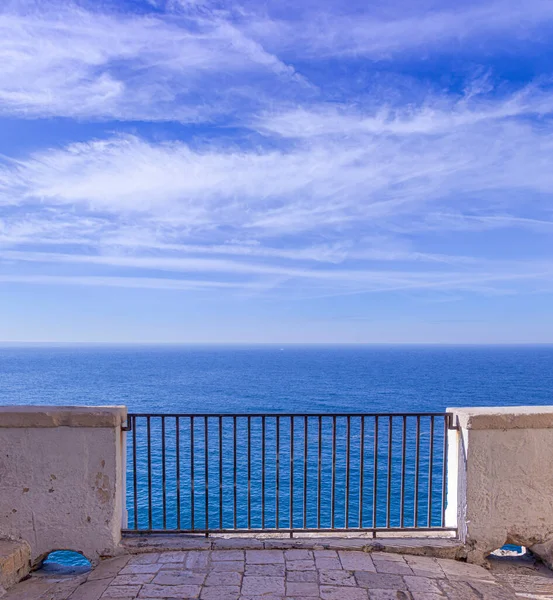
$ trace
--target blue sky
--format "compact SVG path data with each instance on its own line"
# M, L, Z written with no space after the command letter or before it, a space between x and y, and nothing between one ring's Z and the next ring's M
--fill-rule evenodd
M548 0L342 2L329 0L213 2L209 0L142 0L87 2L6 0L0 10L0 340L74 342L383 342L482 343L553 342L553 3Z

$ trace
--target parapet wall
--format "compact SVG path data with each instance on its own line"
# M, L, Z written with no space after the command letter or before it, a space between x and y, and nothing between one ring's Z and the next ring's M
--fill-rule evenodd
M127 416L126 407L0 407L0 537L26 541L31 549L31 562L36 565L52 550L72 550L80 552L92 561L116 553L125 521L125 447L123 426ZM484 563L488 554L506 543L527 546L551 565L553 557L553 407L512 407L508 408L450 409L453 427L448 434L448 477L446 526L457 528L469 562Z
M458 524L459 538L465 544L468 561L483 564L488 554L506 544L526 546L551 566L553 559L553 407L535 407L483 408L448 409L452 414L452 424L458 428L450 430L448 441L448 507L446 513L446 525Z
M124 510L124 487L125 469L122 425L126 422L127 407L0 407L0 537L25 540L31 546L31 561L35 564L41 561L49 552L62 549L80 552L93 561L104 555L112 555L120 541Z

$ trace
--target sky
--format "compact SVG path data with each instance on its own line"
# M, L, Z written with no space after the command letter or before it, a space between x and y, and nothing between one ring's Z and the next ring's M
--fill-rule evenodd
M82 0L2 0L0 16L0 342L337 343L553 343L553 3L549 0L392 0L368 2L333 0Z

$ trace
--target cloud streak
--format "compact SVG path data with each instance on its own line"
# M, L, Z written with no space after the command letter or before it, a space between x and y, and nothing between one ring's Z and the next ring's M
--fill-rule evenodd
M216 273L220 280L183 280L182 284L144 277L143 287L156 287L168 289L243 288L260 291L281 287L285 290L292 284L295 289L304 293L309 289L332 290L332 295L352 294L375 292L435 290L442 291L475 291L483 293L506 291L503 286L528 281L553 282L553 262L540 264L506 263L492 271L478 268L463 272L447 270L427 271L370 269L366 268L361 270L308 268L208 258L176 258L141 256L59 254L51 252L35 252L5 251L0 254L0 259L11 262L50 263L61 265L100 265L111 269L124 268L133 271L158 271L175 273L200 274L206 277ZM101 282L101 277L86 278L78 273L70 276L64 276L58 281L57 276L46 276L43 282L65 283L74 275L76 284L89 285L88 281ZM33 282L35 275L27 276L9 275L6 281L19 282ZM122 285L125 277L106 277L106 285ZM140 287L142 279L131 275L129 287ZM229 282L220 279L229 276L236 278ZM41 284L43 277L39 275L36 282ZM101 283L89 283L96 286Z
M208 14L186 19L171 15L134 15L85 10L72 3L53 2L41 7L10 11L10 5L0 11L0 57L3 67L0 77L0 114L31 118L53 116L129 120L173 120L187 122L211 120L222 114L232 114L237 104L245 101L248 84L245 76L258 76L268 88L282 86L283 80L291 87L307 85L293 68L265 50L259 42L248 38L231 23ZM223 85L222 93L217 93L222 74L236 76L231 86ZM207 85L209 96L203 96Z
M361 12L345 13L339 10L339 5L325 4L326 10L320 10L319 4L292 22L282 19L253 19L246 27L271 47L292 56L300 48L306 55L320 57L366 56L376 60L387 60L398 54L439 48L443 50L473 52L471 42L475 39L484 39L486 44L493 47L506 37L513 36L528 40L532 31L549 27L553 20L553 6L546 0L531 0L523 5L512 0L501 0L490 2L440 3L434 9L431 2L429 10L419 10L411 3L395 0L385 12L377 6Z
M531 53L542 43L527 36L551 29L553 9L550 3L532 0L522 8L509 0L473 2L425 10L397 1L389 12L375 7L362 11L330 2L287 7L246 2L226 10L207 1L158 3L138 14L63 2L45 5L14 2L0 10L0 59L6 67L0 74L0 117L33 120L39 130L45 118L62 117L91 126L93 133L14 152L0 158L0 280L6 284L77 285L264 294L304 298L378 292L486 294L534 292L551 286L551 251L543 242L553 224L553 173L548 162L553 149L553 92L550 75L507 83L479 66L461 81L425 80L423 76L386 75L386 85L376 85L384 70L409 72L411 62L480 51L490 52L515 37ZM512 236L521 241L521 257L511 259ZM124 121L107 133L101 121Z
M547 0L531 0L523 5L511 0L463 3L439 9L416 11L410 4L396 0L386 13L376 7L348 13L338 4L327 2L302 10L302 4L289 7L285 18L279 4L239 3L223 10L216 2L165 3L165 10L146 10L140 13L83 8L82 4L57 0L48 3L12 2L0 9L0 115L34 118L59 116L83 119L228 123L241 123L245 116L279 105L303 105L335 98L336 85L323 78L308 79L309 65L332 57L342 60L363 57L376 61L391 62L396 55L435 51L473 51L475 40L501 48L507 40L519 39L530 42L551 31L553 23L553 7Z

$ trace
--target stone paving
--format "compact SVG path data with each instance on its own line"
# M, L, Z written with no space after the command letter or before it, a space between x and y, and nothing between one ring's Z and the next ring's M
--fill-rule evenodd
M285 550L223 550L185 551L128 555L106 560L90 573L69 577L36 575L12 588L2 600L184 600L189 599L212 600L477 600L553 599L553 579L549 570L523 567L518 573L508 569L495 571L453 560L375 552L295 549Z

